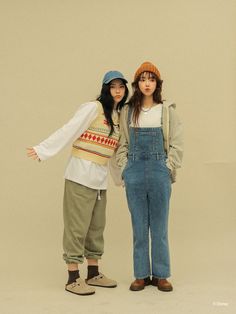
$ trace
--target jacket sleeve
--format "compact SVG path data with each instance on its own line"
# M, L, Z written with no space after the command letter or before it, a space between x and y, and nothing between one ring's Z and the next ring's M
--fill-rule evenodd
M110 174L112 178L115 185L117 186L121 186L123 184L121 174L121 169L118 167L116 159L116 150L110 159L109 158L109 163L108 163Z
M167 165L170 169L174 170L181 167L183 155L183 127L181 122L177 114L175 109L173 107L169 107L169 124L170 122L169 129L169 149L168 156Z
M127 163L128 158L128 154L129 136L127 123L128 113L128 106L127 106L123 108L120 115L120 137L118 147L116 153L116 159L118 167L121 169L121 173L122 173Z

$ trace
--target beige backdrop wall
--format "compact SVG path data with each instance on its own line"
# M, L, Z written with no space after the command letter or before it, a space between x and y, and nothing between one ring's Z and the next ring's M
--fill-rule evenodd
M235 201L236 147L235 139L236 95L235 91L236 75L235 48L236 18L236 0L166 1L109 0L65 1L26 1L0 0L1 66L0 98L1 102L1 209L0 216L1 250L0 269L2 281L13 280L21 285L32 282L32 278L55 285L62 285L66 278L65 266L61 258L63 173L70 150L69 146L56 157L40 164L26 158L25 148L37 144L66 122L75 112L79 104L95 98L99 93L103 74L108 70L117 69L123 72L130 82L137 67L144 61L149 60L159 66L164 82L164 98L175 101L185 129L185 152L183 168L178 175L178 181L173 187L170 220L170 238L173 280L177 282L191 282L197 280L216 282L221 278L235 279L235 224L236 220ZM129 283L132 278L132 247L130 219L126 204L124 188L115 187L111 179L108 199L105 255L101 265L102 269L120 281Z

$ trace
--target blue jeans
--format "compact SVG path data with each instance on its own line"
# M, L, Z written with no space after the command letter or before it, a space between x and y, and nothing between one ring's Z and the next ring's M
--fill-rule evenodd
M133 250L134 272L135 278L142 279L151 275L158 278L165 278L170 277L170 264L168 240L168 225L169 203L171 188L170 172L166 165L166 155L164 150L162 128L130 128L130 141L128 158L128 162L123 172L123 176L125 184L128 204L131 215L133 234ZM149 241L149 232L151 240L151 268L150 265Z

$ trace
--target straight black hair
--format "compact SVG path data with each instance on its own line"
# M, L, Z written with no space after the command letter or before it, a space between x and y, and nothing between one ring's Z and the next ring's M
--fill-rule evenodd
M102 87L101 92L97 99L99 101L100 101L103 107L104 113L105 116L109 126L110 126L111 130L110 129L109 137L114 131L114 124L112 118L112 114L114 107L114 101L112 95L111 97L110 88L110 83L106 84L103 84ZM126 84L123 80L123 82L125 86L125 92L124 96L121 101L117 104L116 110L118 111L122 110L121 109L124 105L128 97L129 92Z

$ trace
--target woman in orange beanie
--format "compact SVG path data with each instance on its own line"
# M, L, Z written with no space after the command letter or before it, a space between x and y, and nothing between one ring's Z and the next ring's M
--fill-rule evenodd
M171 192L171 182L175 182L176 169L181 166L183 150L182 139L182 127L175 109L175 104L162 100L162 82L160 73L157 67L149 62L145 62L135 72L133 86L134 92L128 104L122 110L120 120L120 144L117 153L117 162L121 169L125 185L128 204L131 215L133 234L133 256L135 281L130 285L130 290L137 291L144 289L146 285L152 284L162 291L169 291L173 289L172 285L167 279L170 275L170 266L168 236L168 223L169 203ZM151 238L151 263L149 255L149 233Z

